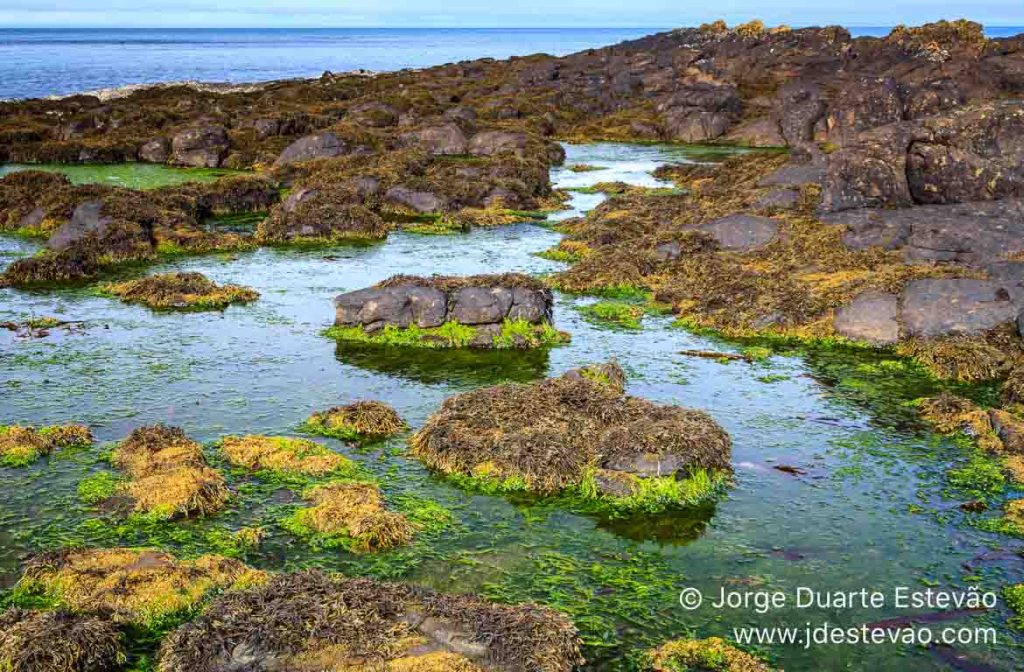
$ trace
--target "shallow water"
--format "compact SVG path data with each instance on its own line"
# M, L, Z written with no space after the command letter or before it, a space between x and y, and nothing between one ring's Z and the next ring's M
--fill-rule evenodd
M173 186L189 182L211 182L223 176L240 172L224 169L186 168L144 163L127 163L123 164L0 164L0 178L10 173L29 170L64 173L73 184L100 184L137 189L151 189L166 186Z
M453 510L454 527L401 550L370 556L313 551L275 526L287 495L245 482L230 511L207 520L152 528L118 528L111 515L81 506L74 490L83 474L103 468L101 449L68 453L23 470L0 469L0 566L7 585L16 579L18 561L33 550L66 542L158 544L185 554L216 549L208 530L263 523L270 539L246 560L263 568L286 569L307 565L409 580L451 591L474 591L509 601L532 599L570 612L584 636L591 670L627 670L631 653L666 639L694 634L731 637L734 625L859 625L909 613L888 609L785 608L760 617L752 611L683 610L677 600L681 588L695 586L711 596L723 586L744 590L757 586L793 593L798 586L835 590L981 586L990 589L1021 578L1020 564L975 559L1005 541L964 526L956 506L965 496L942 497L945 469L965 457L960 448L921 429L905 402L933 391L929 383L869 352L789 351L755 364L684 358L680 349L727 349L732 346L687 333L662 316L646 316L642 332L602 328L582 319L576 308L594 299L557 295L556 323L574 336L571 344L540 353L415 353L340 346L318 334L333 318L331 297L399 273L551 272L562 266L532 255L556 243L560 234L530 223L452 236L422 236L398 232L381 245L310 251L261 250L237 255L176 259L151 270L199 270L218 282L241 282L261 291L260 302L220 313L156 314L75 289L52 292L0 291L0 322L44 314L87 321L85 332L24 341L0 331L0 423L87 422L103 442L119 439L137 425L170 422L205 442L227 433L291 433L310 412L360 398L384 399L416 427L452 393L503 380L531 380L614 356L629 374L628 392L655 400L707 409L733 436L736 485L715 507L651 518L608 520L528 499L469 495L432 476L402 453L403 439L359 451L325 438L322 442L350 455L381 479L386 494L425 496ZM926 649L889 646L765 647L786 670L950 670ZM664 161L686 160L686 148L600 144L568 147L568 161L607 167L597 172L554 171L556 184L567 187L617 180L655 186L649 171ZM999 612L950 622L966 626L998 625L998 647L958 646L997 670L1021 669L1024 661ZM35 248L32 242L0 237L0 265ZM577 193L573 206L592 208L602 196ZM792 476L775 465L794 465L807 473Z

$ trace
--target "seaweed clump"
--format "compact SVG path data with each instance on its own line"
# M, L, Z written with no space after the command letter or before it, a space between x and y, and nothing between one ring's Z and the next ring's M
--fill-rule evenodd
M432 468L472 485L501 490L526 490L544 494L565 492L627 508L653 510L698 503L717 493L730 469L731 439L709 415L701 411L675 406L661 406L623 393L624 373L615 363L579 369L532 385L505 384L464 393L448 399L411 440L412 452Z
M406 428L406 424L392 407L380 401L358 401L348 405L333 407L327 410L313 413L303 426L307 431L348 441L381 439L393 436Z
M773 669L753 656L731 645L721 638L712 637L701 640L679 640L668 642L650 653L650 672L773 672Z
M92 444L93 438L89 428L81 425L48 426L37 429L33 427L13 425L5 426L0 425L0 466L15 467L24 467L34 462L41 457L62 448L84 447Z
M302 496L313 505L300 509L284 521L284 527L302 537L310 538L324 546L340 546L356 552L376 551L403 545L413 539L414 527L403 514L387 510L380 488L373 483L334 482L308 489Z
M201 445L189 438L180 428L155 425L135 429L112 453L112 462L129 475L130 479L121 489L133 500L135 510L155 517L168 519L180 516L208 515L219 510L229 498L230 494L222 474L208 465Z
M265 585L245 591L227 593L215 599L198 619L177 629L162 644L158 672L226 672L244 663L247 669L286 669L298 672L377 669L386 671L439 670L446 672L568 672L581 662L577 632L568 618L550 609L533 605L497 605L472 596L438 594L420 587L340 577L313 570L276 576Z
M0 668L6 672L111 672L119 667L126 659L121 632L113 623L101 617L75 615L62 610L52 611L34 611L12 608L0 615Z
M128 623L154 628L196 608L211 591L245 587L265 581L265 575L239 561L214 555L205 555L193 560L180 560L166 553L151 549L112 548L87 550L71 549L39 555L29 561L15 591L18 596L41 596L74 613L104 614L116 623Z
M219 443L220 450L232 465L256 472L269 472L273 474L294 474L306 476L321 476L347 473L355 470L355 464L346 457L310 440L290 437L277 437L248 435L224 437Z
M158 310L221 310L232 304L241 304L253 302L259 298L259 293L250 288L233 284L219 285L198 272L184 272L152 275L139 279L105 285L103 291L118 297L126 303L139 303Z

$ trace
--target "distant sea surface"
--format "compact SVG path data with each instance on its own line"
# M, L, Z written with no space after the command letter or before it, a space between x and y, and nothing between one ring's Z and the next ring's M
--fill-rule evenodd
M430 29L0 29L0 99L61 95L131 84L191 80L214 82L250 82L299 77L316 77L326 70L337 72L359 69L379 71L422 67L482 57L502 58L539 53L563 55L639 37L667 28L598 29L588 28L513 29ZM997 28L986 31L993 37L1024 33L1024 28ZM888 28L856 28L850 32L861 35L885 35Z

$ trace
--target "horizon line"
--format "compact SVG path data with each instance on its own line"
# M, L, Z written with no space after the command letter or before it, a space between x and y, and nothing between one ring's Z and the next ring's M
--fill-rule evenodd
M24 30L28 29L55 30L105 29L124 30L245 30L250 29L273 30L334 30L338 29L407 30L642 30L646 29L659 30L671 30L681 28L695 28L700 26L676 25L672 26L642 25L560 26L506 26L484 25L462 26L403 26L369 25L296 26L229 25L201 26L111 25L84 24L79 26L16 25L12 26L0 26L0 30ZM846 28L889 28L900 24L880 24L838 23L828 24L814 23L803 25L791 25L795 29L800 29L836 25ZM1017 24L989 24L978 22L985 28L1024 28L1024 22Z

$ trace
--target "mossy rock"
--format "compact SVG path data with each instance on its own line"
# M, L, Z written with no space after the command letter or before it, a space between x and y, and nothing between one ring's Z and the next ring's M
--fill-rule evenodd
M347 441L357 441L381 439L393 436L406 429L407 425L393 408L379 401L358 401L351 404L335 407L312 414L303 425L303 429L310 432Z
M231 305L251 303L259 298L259 293L250 288L237 285L219 285L199 273L190 272L152 275L144 278L113 284L104 285L101 291L119 298L124 302L141 304L156 310L222 310Z
M669 508L700 504L718 495L729 481L731 442L727 433L704 412L673 406L659 406L623 393L624 374L616 364L585 367L532 385L506 384L450 397L411 440L412 454L458 483L491 492L528 491L544 495L562 494L620 510L660 511Z
M77 448L92 445L93 437L89 428L81 425L59 425L36 428L30 426L8 425L0 425L0 466L15 467L26 467L42 457L62 448Z
M356 552L371 552L404 545L411 541L416 529L403 514L388 510L378 486L371 483L345 482L335 482L310 488L303 492L303 497L311 505L297 511L281 522L285 528L298 536L312 540L319 546L344 548Z

